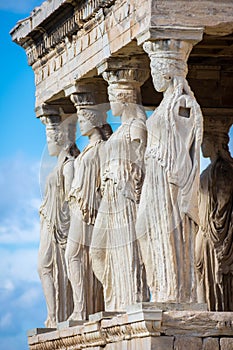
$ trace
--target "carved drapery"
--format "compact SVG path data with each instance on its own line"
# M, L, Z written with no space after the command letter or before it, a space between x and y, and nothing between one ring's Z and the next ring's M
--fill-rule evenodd
M102 65L98 70L104 69L103 76L108 82L108 92L111 109L114 116L120 115L123 124L109 139L105 144L101 167L101 185L102 197L94 228L91 246L91 254L94 272L103 285L106 311L123 310L128 305L146 298L147 294L144 271L135 236L135 225L137 206L140 196L140 191L143 178L143 157L146 143L145 112L141 104L140 87L148 76L148 71L136 60L130 64L130 59L117 59Z
M104 142L107 138L107 132L111 135L111 129L106 120L106 103L107 98L106 91L106 85L102 79L91 80L86 79L75 84L65 91L69 95L76 108L81 134L89 137L89 143L77 158L74 163L74 175L71 188L69 195L70 215L70 227L66 252L66 258L68 274L73 290L74 310L69 320L75 321L88 319L88 315L104 310L102 286L93 274L91 261L89 255L89 249L92 238L92 233L101 198L100 189L100 155L103 151L103 146Z
M145 157L145 177L137 220L137 236L140 243L143 259L146 268L148 284L150 288L152 301L161 302L171 302L188 303L197 301L196 287L194 248L195 236L199 222L197 197L199 182L199 154L202 135L202 113L185 78L188 70L187 65L187 60L192 48L192 42L176 39L160 39L153 41L143 43L144 50L149 54L151 62L151 71L153 83L156 90L163 93L163 99L161 103L147 122L148 136Z
M209 116L207 111L204 118L204 135L202 147L203 157L210 157L211 164L202 172L200 180L199 205L200 225L196 240L197 274L199 284L198 295L199 302L206 302L210 311L233 311L232 287L233 283L233 245L232 241L233 231L232 213L233 209L232 205L233 191L232 181L233 173L233 161L229 151L228 145L229 139L228 133L233 121L232 114L226 118L225 114L217 116ZM215 111L216 114L220 112Z
M39 253L38 262L38 270L46 300L48 315L45 323L46 327L55 327L58 322L65 321L72 311L73 307L73 302L70 284L68 280L65 259L65 252L70 221L70 213L67 198L70 189L72 177L74 160L78 153L75 143L76 117L66 118L60 114L58 109L53 106L45 105L37 110L37 114L46 126L46 132L49 154L58 157L57 164L47 177L45 190L44 199L40 208L41 228Z

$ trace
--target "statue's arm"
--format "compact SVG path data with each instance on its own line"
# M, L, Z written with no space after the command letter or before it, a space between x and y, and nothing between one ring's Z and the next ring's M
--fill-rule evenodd
M130 128L130 137L131 141L138 141L136 142L141 143L145 145L146 145L147 137L147 130L145 124L141 122L136 122L132 124Z
M71 189L72 182L74 175L74 161L72 160L68 160L64 165L63 169L64 183L64 187L65 197L66 199Z

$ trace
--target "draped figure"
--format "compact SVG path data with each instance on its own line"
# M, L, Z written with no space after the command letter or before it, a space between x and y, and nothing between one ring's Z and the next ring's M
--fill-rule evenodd
M224 120L216 121L216 118L211 124L212 131L208 131L204 133L204 139L202 147L204 157L210 157L211 163L201 174L199 203L200 219L200 225L197 237L196 246L198 286L198 297L200 302L206 302L209 310L214 311L233 311L233 296L232 292L233 286L233 184L232 180L233 176L233 161L229 153L228 144L229 138L227 134L227 124L229 127L229 120L225 124L225 133L223 129L224 125Z
M69 319L74 321L87 319L89 315L95 313L104 309L102 287L100 283L96 278L92 270L91 260L89 256L89 248L92 237L92 233L101 198L100 187L100 154L102 150L104 142L111 133L111 126L105 123L106 115L103 116L98 110L98 106L94 107L89 106L88 108L82 109L78 112L78 118L81 134L89 137L89 143L77 158L74 163L74 177L69 195L69 200L71 215L71 220L66 253L66 259L69 278L72 286L74 303L74 309Z
M199 152L202 136L202 116L200 108L185 78L187 71L186 61L191 48L188 43L183 43L173 40L156 41L156 50L151 42L143 48L150 54L153 83L156 89L164 93L162 102L147 121L148 137L145 158L145 169L146 173L138 213L136 229L146 270L147 280L151 294L151 301L156 302L176 302L183 303L196 302L196 286L194 252L195 237L197 230L197 226L199 222L197 200L199 177Z
M45 193L43 202L40 208L40 216L41 222L38 270L46 300L48 315L44 325L49 328L56 327L57 323L65 321L72 311L73 307L72 293L70 284L68 280L65 259L65 252L70 222L70 213L67 198L73 176L73 168L75 158L79 152L75 144L75 129L76 119L70 118L62 123L54 122L46 123L46 132L49 152L51 156L57 156L58 160L56 166L48 176L46 182ZM68 133L67 129L71 129Z
M105 144L101 164L101 182L102 198L94 227L92 243L91 244L91 253L94 273L103 285L104 293L105 309L108 311L121 311L126 309L126 306L142 300L146 298L147 289L145 281L145 273L136 239L135 224L137 211L137 207L139 202L144 175L143 162L146 140L145 113L142 106L136 105L136 100L134 91L130 90L116 89L109 86L109 95L110 103L113 115L120 115L122 123Z

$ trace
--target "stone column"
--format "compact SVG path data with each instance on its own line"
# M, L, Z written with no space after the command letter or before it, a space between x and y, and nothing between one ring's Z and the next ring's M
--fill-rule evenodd
M142 61L134 57L129 58L112 58L98 67L98 71L108 83L108 92L111 109L113 116L120 116L122 124L114 133L105 144L105 156L101 171L102 175L101 179L102 195L103 195L94 228L91 246L91 253L94 272L103 285L106 311L124 311L128 305L147 298L147 291L144 272L135 234L135 224L137 208L140 197L140 192L144 174L143 167L143 157L146 143L145 112L141 104L140 87L148 77L148 71Z
M109 108L107 101L107 93L106 84L104 80L100 78L94 78L90 79L84 79L75 83L66 89L65 94L70 97L76 108L81 135L89 137L89 143L84 149L76 160L74 166L74 177L69 195L69 200L71 216L71 221L66 252L66 259L68 274L72 286L74 303L74 310L69 319L69 326L74 322L88 319L89 315L104 310L102 286L93 274L91 261L89 255L89 248L91 243L93 227L101 198L100 193L100 156L103 152L103 148L104 142L112 133L110 125L106 121L107 117L106 113Z
M37 118L40 118L41 122L46 126L46 132L49 130L54 131L54 135L62 131L62 132L66 134L64 141L67 144L63 146L66 147L68 143L73 144L75 143L76 131L77 116L71 112L71 108L67 105L68 106L57 104L46 104L46 103L35 109Z
M137 219L137 237L139 241L146 269L152 302L177 303L197 303L195 269L195 237L199 223L198 204L200 147L202 139L202 114L199 106L188 84L186 77L188 71L187 60L194 44L201 40L202 28L175 28L163 27L155 28L139 39L140 44L145 40L143 47L150 57L152 78L155 89L159 92L163 92L163 99L161 103L147 122L148 136L145 156L146 162L146 172Z
M233 189L232 176L233 178L233 161L229 149L229 131L233 121L233 110L225 108L219 108L207 109L203 109L204 119L204 131L202 147L202 153L205 158L210 158L210 163L202 173L200 178L199 209L200 222L199 229L196 239L196 253L198 289L198 298L200 302L206 302L209 311L233 311L233 301L232 290L233 278L231 273L233 266L233 243L232 239L233 229L232 209Z
M110 109L108 100L107 91L107 85L103 78L97 77L93 77L91 78L86 78L76 82L67 87L65 91L65 95L70 98L70 99L76 108L78 117L80 110L85 111L88 113L93 113L97 114L98 125L96 126L101 127L101 131L103 134L105 140L111 135L112 131L110 126L107 122L107 111Z
M43 202L40 208L41 229L38 266L38 270L42 285L46 301L48 314L45 323L46 328L55 328L58 322L65 321L72 311L73 307L73 302L70 284L68 280L65 259L65 251L70 221L70 215L68 203L66 199L71 185L74 160L78 153L75 143L76 116L68 118L60 111L58 106L44 105L36 110L36 114L46 126L46 132L49 155L57 157L57 164L47 177Z
M130 94L131 96L131 100L136 104L141 105L141 93L140 88L145 82L149 76L149 71L148 62L147 58L142 55L134 55L136 56L125 57L121 57L111 58L102 62L102 64L98 66L98 73L102 75L104 79L108 82L108 92L110 103L112 95L111 91L118 91L122 90L122 92L128 94L128 98L130 101Z

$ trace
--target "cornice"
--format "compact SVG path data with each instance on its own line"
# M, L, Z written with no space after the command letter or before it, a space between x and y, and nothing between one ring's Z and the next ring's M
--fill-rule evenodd
M39 7L35 8L29 17L19 21L10 33L14 42L23 47L26 51L29 65L33 65L37 60L45 56L61 43L67 40L71 40L72 36L86 26L87 22L96 17L98 12L105 8L108 8L114 4L116 0L91 0L87 1L77 0L54 0L52 1L46 1Z

